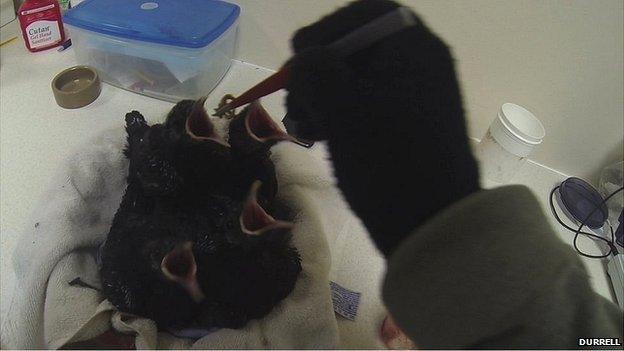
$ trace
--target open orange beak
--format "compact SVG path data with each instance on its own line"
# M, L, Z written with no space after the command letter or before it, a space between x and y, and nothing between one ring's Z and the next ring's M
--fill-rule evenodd
M257 180L252 184L250 192L240 217L240 224L243 232L248 235L260 235L271 230L280 229L290 230L294 227L293 223L279 220L277 220L266 212L264 208L258 203L257 195L261 185L260 181Z
M271 141L279 142L280 141L295 141L295 138L280 129L280 128L258 101L251 102L251 104L247 114L245 117L245 126L247 134L256 141L263 143Z
M204 107L205 102L207 97L202 97L195 102L187 119L185 127L186 132L192 139L200 141L212 141L229 147L230 145L220 136L219 136Z
M205 297L205 295L201 289L197 280L197 264L192 249L192 242L185 242L180 244L179 244L172 250L165 255L161 263L161 270L166 278L182 286L196 303L201 302Z

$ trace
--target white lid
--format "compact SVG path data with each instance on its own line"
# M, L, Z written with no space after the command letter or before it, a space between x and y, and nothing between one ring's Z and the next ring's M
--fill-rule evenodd
M509 132L522 141L535 145L540 144L545 136L545 129L541 122L528 110L518 105L511 103L504 103L501 107L498 116L499 119Z

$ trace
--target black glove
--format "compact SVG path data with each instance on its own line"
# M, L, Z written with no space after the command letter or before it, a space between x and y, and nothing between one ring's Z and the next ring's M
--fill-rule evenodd
M298 122L299 137L315 140L327 139L339 187L353 210L362 219L379 249L388 256L402 239L438 211L479 189L477 165L468 144L460 94L451 56L447 47L420 22L346 58L340 57L325 46L358 26L357 16L363 17L363 23L396 7L391 1L361 1L348 6L297 33L293 41L296 52L290 64L291 75L288 87L287 105L289 117Z

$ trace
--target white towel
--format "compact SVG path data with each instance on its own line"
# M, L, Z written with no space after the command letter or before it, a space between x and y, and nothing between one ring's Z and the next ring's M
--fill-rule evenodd
M106 132L74 154L62 168L36 210L30 226L21 236L13 256L17 280L8 316L2 323L2 347L7 348L58 348L68 343L89 339L114 326L116 330L137 332L136 348L335 348L339 345L338 326L332 307L329 288L330 254L327 238L337 239L337 231L352 225L353 217L334 186L327 162L314 157L314 153L293 144L281 144L273 148L280 189L277 197L296 211L293 242L301 254L303 270L292 293L275 307L271 313L262 319L250 321L244 328L237 330L221 329L196 341L174 337L167 333L158 333L153 322L140 318L131 318L116 311L96 290L66 284L76 277L95 286L100 286L93 250L104 240L126 185L127 161L122 154L126 133L120 128Z

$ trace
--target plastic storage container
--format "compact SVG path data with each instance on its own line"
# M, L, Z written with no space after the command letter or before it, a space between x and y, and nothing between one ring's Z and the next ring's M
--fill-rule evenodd
M476 148L476 155L480 163L480 170L485 178L501 183L508 183L526 161L526 157L532 152L535 147L541 143L545 135L545 130L542 124L531 112L520 106L512 103L506 103L501 106L497 116Z
M67 12L64 18L79 63L95 67L105 82L128 90L160 99L174 102L183 99L194 99L207 94L214 88L229 69L234 52L240 8L236 5L216 0L86 0Z

